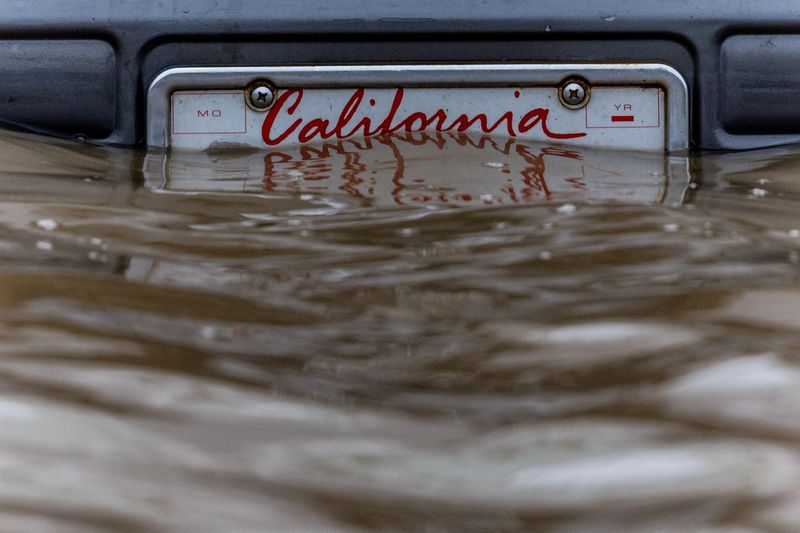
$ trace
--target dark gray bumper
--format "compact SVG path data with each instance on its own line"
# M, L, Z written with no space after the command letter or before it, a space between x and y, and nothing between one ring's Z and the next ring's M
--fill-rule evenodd
M0 121L37 131L123 145L143 144L145 132L144 96L151 80L163 69L175 66L270 65L411 62L657 62L671 65L681 73L689 85L693 144L708 149L745 149L800 141L800 6L795 2L758 1L744 6L727 1L683 2L666 0L624 1L577 0L564 2L454 0L450 2L359 0L255 0L105 2L41 0L5 2L0 18Z

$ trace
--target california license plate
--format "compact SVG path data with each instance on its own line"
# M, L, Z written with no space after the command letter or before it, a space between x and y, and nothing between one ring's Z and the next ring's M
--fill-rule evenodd
M668 66L656 64L598 65L571 65L514 64L508 65L383 65L303 67L250 67L176 68L165 71L152 83L148 95L148 145L188 150L234 147L273 150L289 146L341 142L381 136L426 133L443 137L464 134L599 148L657 151L679 151L688 147L688 113L686 85L680 75Z

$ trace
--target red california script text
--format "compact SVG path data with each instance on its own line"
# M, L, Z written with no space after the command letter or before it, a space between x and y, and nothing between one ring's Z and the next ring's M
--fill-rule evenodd
M514 137L527 132L538 126L548 138L558 140L571 139L585 136L586 132L570 133L554 133L547 126L548 109L538 108L532 109L517 119L512 111L506 111L492 124L485 113L477 113L473 115L460 114L453 119L441 108L430 114L420 111L411 112L404 116L397 116L403 101L404 91L401 87L396 90L392 103L385 117L376 125L366 116L353 124L355 116L364 98L365 90L361 87L355 91L342 108L335 123L323 118L295 119L283 132L273 132L273 127L277 118L283 113L293 117L303 98L303 89L290 89L283 92L266 115L262 127L262 138L267 145L276 147L297 131L297 140L302 143L333 138L345 139L357 136L368 137L399 132L417 132L431 129L441 132L466 132L475 124L485 134L496 132ZM373 99L369 105L375 105Z

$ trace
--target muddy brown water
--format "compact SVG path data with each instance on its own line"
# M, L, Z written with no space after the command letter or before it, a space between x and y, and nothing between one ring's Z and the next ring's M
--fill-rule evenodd
M798 531L800 510L800 150L791 148L684 158L455 137L407 136L265 153L158 154L100 148L8 134L0 137L0 531L691 531Z

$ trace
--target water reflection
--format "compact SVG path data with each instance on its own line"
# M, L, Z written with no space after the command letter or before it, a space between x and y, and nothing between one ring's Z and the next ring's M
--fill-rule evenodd
M796 180L800 152L788 149L678 159L499 141L427 140L418 146L401 139L377 141L367 150L347 144L276 154L228 153L194 156L134 153L8 135L0 141L0 530L289 530L576 531L794 530L800 518L800 426L794 413L800 382L799 290L800 226Z
M687 158L642 152L617 152L471 136L465 133L430 133L422 132L325 143L271 151L225 151L224 146L208 153L148 154L145 166L145 178L151 187L170 191L266 193L280 192L301 194L341 195L373 205L395 205L504 206L542 201L599 200L681 203L688 181Z

